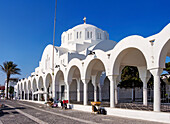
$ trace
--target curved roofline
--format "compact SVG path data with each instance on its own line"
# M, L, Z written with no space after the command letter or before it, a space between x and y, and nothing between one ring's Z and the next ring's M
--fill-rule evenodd
M81 27L89 27L98 28L96 26L89 24L83 23L85 24L81 24L76 26L72 28L74 30Z

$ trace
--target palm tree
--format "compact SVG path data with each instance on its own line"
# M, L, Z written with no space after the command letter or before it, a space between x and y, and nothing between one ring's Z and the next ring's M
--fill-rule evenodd
M7 76L7 81L6 79L7 83L7 92L6 97L8 100L8 85L10 78L11 75L19 74L20 76L20 71L21 71L18 67L17 69L17 64L15 64L11 61L6 61L8 62L4 62L3 65L0 65L0 69L4 72L5 72Z

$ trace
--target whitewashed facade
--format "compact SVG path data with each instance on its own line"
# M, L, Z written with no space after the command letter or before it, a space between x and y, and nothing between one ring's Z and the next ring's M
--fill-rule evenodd
M20 80L17 85L17 94L19 99L35 100L36 99L39 101L43 100L46 101L50 97L57 99L65 99L79 101L83 101L83 105L87 105L88 100L101 101L106 98L110 96L110 107L114 108L117 103L117 85L120 81L120 77L122 69L127 65L130 66L136 66L139 71L140 77L143 83L143 104L147 106L147 82L152 74L154 77L154 111L160 111L160 76L163 70L165 63L166 56L170 56L170 24L169 24L157 34L146 38L136 35L129 36L125 38L118 42L118 43L109 39L109 35L107 32L100 29L95 26L88 24L84 23L74 27L65 32L62 33L61 38L61 46L54 49L54 74L52 70L52 66L53 46L49 45L45 48L39 65L31 75L27 78ZM33 95L34 92L42 90L49 93L48 94L42 95ZM72 92L76 93L73 96ZM108 92L102 92L103 90ZM29 96L25 94L29 94Z

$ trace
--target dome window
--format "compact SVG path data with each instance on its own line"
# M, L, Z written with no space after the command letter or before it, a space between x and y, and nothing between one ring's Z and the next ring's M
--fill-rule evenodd
M90 38L92 38L92 31L90 34Z
M81 40L81 36L82 32L80 30L80 38Z
M101 39L101 33L97 33L97 39Z
M99 39L101 39L101 33L99 33Z
M72 40L72 32L70 35L70 40Z
M97 39L99 39L99 33L97 33Z
M87 33L87 38L89 38L89 30Z
M78 31L77 33L77 40L78 38Z

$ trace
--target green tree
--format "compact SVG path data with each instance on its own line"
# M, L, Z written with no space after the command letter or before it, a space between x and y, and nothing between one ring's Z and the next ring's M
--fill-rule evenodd
M140 79L139 77L139 73L137 67L131 66L125 66L123 70L122 71L121 77L121 81L119 85L117 86L127 88L132 88L133 90L132 102L133 101L135 101L135 87L142 87L143 85L143 84Z
M7 96L6 98L8 99L8 84L10 79L11 74L12 75L19 74L20 76L20 71L21 71L18 67L17 69L17 64L15 64L11 61L6 61L8 62L4 62L3 65L0 65L0 69L5 73L6 73L7 78L6 76L7 86L7 92L6 96Z
M139 73L137 67L131 66L125 66L123 70L122 71L121 77L121 81L118 86L120 87L129 88L138 87L142 87L143 85L139 77Z
M9 88L9 92L10 96L14 93L14 87L10 86Z
M169 75L170 73L170 62L166 63L165 64L165 69L164 69Z

